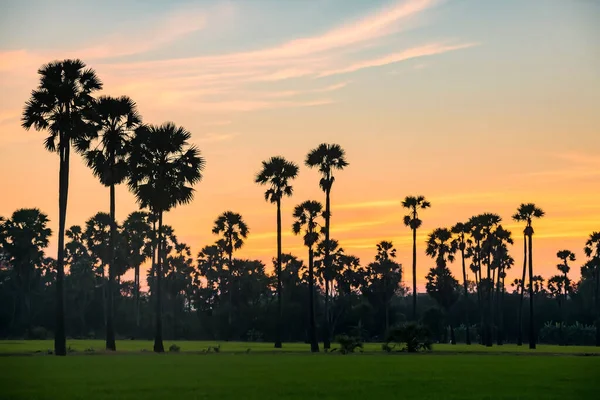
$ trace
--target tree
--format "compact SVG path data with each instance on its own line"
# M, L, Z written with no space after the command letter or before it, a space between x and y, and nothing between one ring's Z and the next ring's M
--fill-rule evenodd
M221 236L222 245L225 252L228 256L229 288L228 287L229 297L229 311L228 315L229 335L231 334L232 324L232 313L233 309L231 279L234 273L233 252L243 246L244 242L248 235L249 231L248 227L240 214L230 211L226 211L215 220L212 232Z
M333 174L334 170L342 170L349 165L345 158L345 153L342 147L337 144L330 144L322 143L307 154L305 161L306 166L310 168L317 168L321 175L319 185L325 193L325 208L324 217L325 221L324 232L324 241L329 243L330 237L331 204L330 206L331 189L335 179ZM324 349L330 349L329 324L330 317L329 312L329 283L326 278L325 285L325 302ZM331 260L327 245L325 249L324 259L325 269L331 269Z
M536 206L532 203L522 203L512 217L515 222L525 222L526 226L524 230L524 262L522 278L522 282L525 282L526 258L529 262L529 299L530 307L529 330L529 349L536 349L536 342L534 318L533 276L533 261L532 248L533 244L532 239L534 232L531 221L535 218L541 218L545 215L544 211ZM522 287L519 315L519 326L521 326L522 316L523 289ZM519 334L517 345L522 345L522 335Z
M291 180L295 179L298 173L298 166L282 157L273 157L268 160L262 162L262 169L257 175L255 181L262 185L269 185L265 193L265 200L275 203L277 208L277 263L276 267L277 275L277 292L278 310L277 333L274 346L276 348L281 348L282 321L281 268L282 242L282 235L281 230L282 226L281 217L281 201L284 195L290 197L293 192L293 188L290 183Z
M431 203L424 198L426 197L419 195L421 196L408 196L403 200L402 205L405 208L409 210L409 214L404 216L404 225L411 228L413 235L413 258L412 263L413 285L413 294L412 292L413 300L412 315L413 321L417 319L417 310L416 306L417 302L416 271L416 267L417 263L416 258L416 232L423 222L419 218L419 210L423 210L430 207Z
M102 212L98 212L86 221L86 228L83 237L90 253L94 260L94 263L99 262L97 270L102 288L102 298L103 320L106 329L108 314L107 306L106 273L106 267L111 260L112 252L110 240L111 218L109 214Z
M584 252L589 259L590 259L587 264L588 269L591 269L593 273L594 287L595 308L596 342L596 346L600 346L600 232L593 232L589 237L584 248Z
M465 260L468 256L466 252L467 247L472 245L472 241L469 236L471 228L467 224L459 222L453 226L451 230L454 235L453 244L451 245L460 250L461 255L464 295L464 313L466 329L466 344L471 345L470 332L470 328L468 306L468 287Z
M22 118L22 125L27 131L32 127L37 130L46 130L49 134L44 143L46 150L59 153L59 208L58 253L56 263L56 297L55 354L61 356L66 355L65 312L64 305L64 240L68 194L70 154L71 144L75 144L77 150L82 151L81 144L87 143L94 130L88 120L94 103L92 93L102 88L102 84L92 69L87 69L85 64L80 60L53 61L41 67L38 71L40 82L38 86L32 93L30 100L26 103Z
M33 283L39 275L38 271L45 257L44 250L49 245L49 239L52 233L51 229L47 227L49 221L47 215L36 208L31 209L17 209L8 220L0 220L0 247L2 251L2 259L13 267L14 275L18 292L18 299L16 303L19 311L15 315L13 322L17 319L29 334L31 327L31 294Z
M114 327L114 289L116 268L115 263L115 250L117 246L117 225L115 217L116 200L115 187L126 180L128 172L128 161L131 137L136 129L141 123L141 118L138 113L136 105L129 97L123 96L119 98L107 96L102 96L97 99L94 107L93 124L98 136L94 138L98 142L95 147L86 151L85 156L87 166L91 168L95 176L100 180L101 184L110 188L110 216L111 220L110 237L110 244L111 254L109 262L108 283L106 338L106 349L116 351ZM90 148L91 144L85 144L84 149Z
M566 301L567 292L570 290L570 281L568 278L568 274L570 270L569 261L575 261L576 257L574 253L569 250L561 250L557 252L557 257L563 262L557 265L557 269L563 274L565 286L563 288L564 296Z
M311 345L311 352L319 352L319 347L317 339L316 328L314 298L314 268L313 251L314 245L318 242L320 234L319 225L316 219L322 214L322 204L313 200L308 200L295 207L293 216L295 220L292 227L293 233L297 235L303 234L303 240L308 249L308 256L309 262L308 271L309 299L308 303L309 311L309 337Z
M130 158L130 174L128 183L141 207L149 209L151 214L157 217L158 223L157 241L156 286L156 330L154 348L154 352L164 352L164 347L162 339L162 313L161 290L163 254L161 250L162 244L163 214L178 205L188 204L192 201L194 193L193 185L201 180L205 162L197 148L188 144L192 134L183 128L169 122L159 126L150 125L138 128L132 142Z
M562 312L563 296L563 292L568 284L566 280L564 275L555 275L548 279L547 285L548 291L552 297L556 299L558 304L559 311L560 317L559 325L559 329L560 345L566 345L563 333L563 319ZM564 298L566 299L566 295Z

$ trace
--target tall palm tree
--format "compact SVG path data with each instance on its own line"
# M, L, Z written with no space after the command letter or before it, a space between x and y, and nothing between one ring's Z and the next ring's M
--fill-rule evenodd
M470 328L468 308L468 286L465 262L465 258L469 255L465 253L468 246L472 245L472 241L469 237L471 228L467 224L459 222L452 227L451 232L455 235L453 241L453 246L459 250L461 254L462 268L463 282L464 296L465 300L464 302L465 306L464 306L466 330L466 344L471 345L470 332Z
M47 151L59 153L59 208L58 253L56 263L56 298L55 355L66 356L65 312L64 305L64 272L65 230L68 194L70 154L71 145L80 141L87 142L88 137L94 132L88 120L94 101L91 94L103 87L94 70L90 69L80 60L53 61L41 67L38 71L40 82L38 86L32 93L30 100L26 103L22 118L22 125L27 131L32 127L37 130L46 130L49 134L44 143Z
M154 348L154 352L164 352L164 347L162 339L162 311L161 292L162 270L162 248L163 214L178 205L187 204L192 201L194 193L193 185L201 180L205 162L198 149L194 146L189 146L190 132L169 122L159 126L152 125L139 127L131 143L130 166L130 174L128 183L141 207L148 208L158 221L157 243L156 280L156 328Z
M588 262L588 266L593 268L594 278L595 283L594 286L594 291L596 315L595 326L596 324L596 346L600 346L600 232L593 232L589 237L584 248L584 252L587 257L592 259Z
M335 179L333 174L334 170L342 170L349 165L345 157L345 152L341 146L337 144L330 144L322 143L307 154L305 161L306 166L310 168L317 168L321 174L321 178L319 184L321 188L325 193L325 213L324 211L325 224L324 228L325 242L328 243L330 239L330 230L331 208L330 201L331 193L331 189ZM326 278L325 283L325 302L324 349L330 349L329 326L330 317L329 312L329 282ZM331 269L331 258L329 252L329 246L325 246L324 264L326 270Z
M567 284L563 288L565 300L568 292L570 288L570 282L568 278L568 274L570 270L569 261L575 261L576 257L574 253L569 250L561 250L557 252L557 257L563 262L559 264L558 263L557 268L563 275Z
M417 299L416 276L416 232L423 222L419 218L419 211L431 207L431 203L426 200L424 196L420 195L418 196L407 196L402 202L403 207L409 210L409 214L405 216L403 221L406 226L411 228L413 235L413 255L412 266L413 288L413 305L412 316L413 320L417 320Z
M281 338L282 332L282 298L281 291L282 287L281 278L282 235L281 230L282 225L281 220L281 201L283 196L291 196L293 192L293 188L290 183L291 180L295 179L298 173L298 165L285 159L278 156L262 162L262 169L257 175L255 181L262 185L269 185L265 193L265 200L269 201L276 204L277 210L277 265L276 269L277 277L278 322L277 327L276 338L274 348L282 348Z
M521 296L519 314L519 333L522 328L522 311L523 295L525 280L526 259L528 258L529 266L529 295L530 299L529 338L529 349L536 349L536 343L534 317L534 308L533 303L534 299L533 286L533 268L532 245L532 237L534 233L531 221L535 218L541 218L545 215L544 211L536 206L532 203L522 203L512 217L515 222L525 222L526 226L524 230L524 261ZM518 345L522 344L522 335L520 332L518 339Z
M84 148L89 149L85 153L85 159L88 166L103 185L110 188L110 207L111 227L110 242L111 254L108 269L108 293L106 335L106 349L115 351L116 347L113 321L114 317L114 284L116 270L115 261L115 256L117 229L115 214L116 203L115 186L121 184L126 180L128 172L127 159L129 155L131 138L135 130L141 123L141 118L137 110L136 104L127 96L118 97L102 96L97 99L94 110L93 119L94 126L98 134L96 143L90 145L86 144Z
M229 293L229 310L228 314L229 334L231 336L232 323L233 293L232 282L232 278L234 271L234 267L233 256L234 250L240 249L244 243L244 239L248 237L249 230L247 225L240 214L230 211L226 211L216 219L212 230L213 234L221 235L221 239L225 253L228 255L229 285L228 291Z
M294 234L298 235L303 233L303 239L304 243L308 248L308 257L309 261L308 272L309 296L309 337L311 344L311 352L319 352L319 346L317 341L315 315L314 296L314 259L313 247L318 242L320 234L319 225L316 219L322 214L322 204L313 200L308 200L296 206L293 215L295 221L292 226Z

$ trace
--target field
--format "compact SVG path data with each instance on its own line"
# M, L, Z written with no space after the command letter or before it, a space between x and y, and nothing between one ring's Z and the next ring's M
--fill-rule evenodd
M377 345L367 345L364 354L343 356L338 354L310 354L306 344L286 344L282 351L275 351L270 343L221 343L220 353L201 354L204 349L217 343L201 342L177 342L183 352L158 355L141 350L151 350L153 344L148 341L121 341L116 344L121 351L109 355L98 350L103 348L102 341L68 341L73 351L69 357L54 357L43 354L52 347L52 341L0 341L0 384L0 398L5 399L221 399L392 398L415 399L506 399L511 398L576 399L595 398L600 388L600 349L592 347L572 347L542 346L534 353L523 347L508 345L487 349L479 345L467 346L437 345L431 354L389 355L382 352ZM24 353L37 354L33 356L17 356ZM174 342L165 342L166 349ZM86 353L92 347L96 351Z

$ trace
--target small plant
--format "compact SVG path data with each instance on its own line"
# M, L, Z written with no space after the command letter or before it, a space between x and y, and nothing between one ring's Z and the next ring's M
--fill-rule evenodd
M428 351L432 349L432 342L430 338L430 331L425 326L413 322L409 322L395 328L392 328L387 334L386 341L382 347L383 351L391 352L397 345L401 347L401 351L411 352Z
M338 335L334 340L340 344L340 353L344 354L353 353L358 347L362 352L363 344L360 338L355 336L342 335Z
M172 344L169 348L169 352L179 352L181 347L176 344Z
M87 353L91 353L95 352L95 349L92 347L88 348L87 348L83 351Z
M74 353L78 351L70 346L72 345L69 345L67 349L68 354L69 353Z

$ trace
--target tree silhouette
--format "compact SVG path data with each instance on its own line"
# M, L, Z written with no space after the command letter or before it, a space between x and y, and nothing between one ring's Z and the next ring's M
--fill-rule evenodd
M589 237L584 248L584 252L589 259L590 259L587 264L588 269L592 269L594 282L595 313L596 313L595 323L596 327L596 346L600 346L600 232L593 232Z
M324 228L325 242L329 242L330 236L331 204L330 206L331 189L335 179L333 174L334 170L341 170L349 165L345 158L345 153L342 147L337 144L330 144L322 143L307 154L305 161L306 166L310 168L317 168L321 175L319 185L325 193L325 210L324 214L325 224ZM324 349L330 349L329 324L330 317L329 312L329 283L326 278L325 287L325 302ZM328 248L328 245L325 249L324 259L325 269L331 269L331 261Z
M524 230L524 265L523 269L522 282L525 283L525 276L526 260L528 257L529 265L529 279L530 312L529 325L529 349L536 349L536 342L534 318L533 274L532 237L534 232L531 221L535 218L541 218L545 215L544 211L536 206L532 203L522 203L513 216L513 220L519 222L525 222L526 226ZM519 323L521 327L522 315L522 311L523 287L521 297ZM518 345L522 344L522 334L519 334L518 341Z
M322 204L313 200L308 200L296 206L294 210L293 216L295 220L292 227L294 234L298 235L303 234L304 245L308 247L308 253L309 263L308 270L309 300L309 337L311 344L311 352L319 352L319 347L317 339L316 328L314 298L314 258L313 247L318 242L320 234L320 226L317 221L322 212Z
M451 231L454 235L453 243L452 246L460 251L461 255L461 260L463 280L464 296L464 307L466 331L466 344L471 345L470 332L470 328L468 306L468 286L466 269L465 264L465 259L469 256L466 252L466 249L472 245L472 241L470 237L470 228L467 224L459 222L452 227Z
M87 247L95 261L99 262L98 270L100 277L102 289L102 302L103 318L106 330L108 314L107 305L106 274L106 267L109 263L113 254L110 241L111 231L111 218L109 214L103 212L99 212L86 221L86 228L83 236L86 243Z
M421 196L408 196L403 200L402 205L405 208L409 210L409 214L404 217L404 225L411 228L413 236L413 258L412 263L413 285L413 294L412 292L413 299L412 316L413 320L417 320L417 299L416 276L416 232L423 222L419 218L419 211L431 207L431 203L424 198L426 197L419 195Z
M163 214L176 206L189 203L193 198L194 190L192 186L201 180L205 162L197 148L188 144L192 134L186 130L171 123L166 123L160 126L149 125L138 128L132 142L130 160L130 174L128 183L141 207L146 208L158 219L156 278L156 330L154 348L154 352L164 352L164 347L162 339L162 313L161 290L163 253L161 252L163 220Z
M58 253L56 263L56 296L55 355L66 356L65 312L64 305L64 240L68 194L70 154L71 144L75 144L77 149L82 150L80 143L87 143L93 129L88 119L92 112L93 101L92 93L102 88L102 84L92 69L86 69L86 65L80 60L65 60L52 62L41 67L38 71L40 82L37 88L32 91L31 98L26 103L22 118L22 125L27 131L32 127L37 130L46 130L49 134L44 143L47 151L59 153L59 208Z
M141 123L141 118L138 113L136 105L129 97L123 96L119 98L102 96L97 99L94 107L93 120L94 127L97 133L97 143L86 144L83 149L88 149L85 153L85 159L88 166L103 185L110 188L110 211L111 223L110 244L111 254L108 266L108 285L106 337L106 350L116 350L115 335L113 322L114 318L114 289L116 269L115 262L115 254L117 234L117 224L115 219L116 203L115 186L124 182L127 178L128 170L129 145L134 131Z
M275 203L277 208L277 264L276 268L277 274L277 291L278 311L277 334L275 341L274 348L282 348L281 337L282 333L282 296L281 291L282 287L281 278L282 233L281 210L281 201L283 196L292 196L293 190L290 181L296 178L299 168L295 163L288 161L282 157L273 157L268 160L262 162L262 169L257 175L255 181L262 185L269 186L265 193L265 200Z

